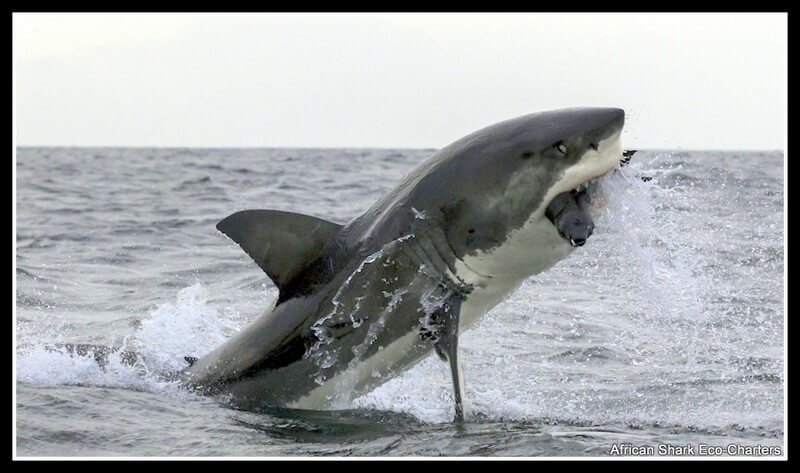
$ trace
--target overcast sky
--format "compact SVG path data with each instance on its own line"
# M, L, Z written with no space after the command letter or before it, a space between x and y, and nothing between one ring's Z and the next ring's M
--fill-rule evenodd
M614 106L626 109L625 146L631 148L733 149L783 149L786 135L787 85L787 20L784 14L678 14L348 15L150 15L16 14L14 24L16 138L18 145L253 147L267 146L440 148L466 134L498 121L532 112L572 106Z

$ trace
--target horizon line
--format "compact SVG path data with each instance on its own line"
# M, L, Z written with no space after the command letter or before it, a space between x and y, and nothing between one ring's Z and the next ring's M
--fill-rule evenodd
M376 146L281 146L269 145L247 146L197 146L175 145L164 146L160 145L15 145L15 149L26 148L41 148L104 149L207 149L230 149L235 150L258 149L306 149L311 150L338 149L389 150L410 150L425 151L442 149L445 147L398 147ZM785 154L785 150L778 148L665 148L631 147L625 149L634 149L638 151L692 151L709 152L713 151L730 152L780 152Z

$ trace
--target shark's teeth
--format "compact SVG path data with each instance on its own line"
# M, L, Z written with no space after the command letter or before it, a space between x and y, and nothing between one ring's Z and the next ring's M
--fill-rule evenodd
M573 189L573 191L580 193L590 188L588 187L597 183L600 177L596 177L582 183Z

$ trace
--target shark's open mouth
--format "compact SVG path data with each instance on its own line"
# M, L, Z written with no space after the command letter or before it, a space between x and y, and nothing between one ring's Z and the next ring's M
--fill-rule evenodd
M583 246L593 233L594 223L589 212L589 207L597 194L598 181L606 174L587 180L571 190L557 195L546 208L545 215L556 228L562 238L566 240L574 247ZM620 162L620 166L626 166L636 150L623 151L623 156Z
M590 190L594 190L599 180L603 176L600 176L589 180L579 185L570 192L575 193L585 193Z

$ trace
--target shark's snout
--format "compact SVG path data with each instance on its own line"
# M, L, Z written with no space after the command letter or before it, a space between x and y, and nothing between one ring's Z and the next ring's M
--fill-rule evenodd
M611 125L613 127L616 129L620 129L624 126L625 113L623 109L617 108L608 108L608 118Z
M605 130L608 136L618 133L624 126L625 116L624 110L617 108L599 108L589 115L589 120L593 121L598 128Z
M620 133L624 125L625 118L625 114L624 110L617 108L586 108L580 110L580 114L573 121L570 128L566 129L568 135L579 135L583 136L589 140L589 146L596 151L601 142L611 137Z

